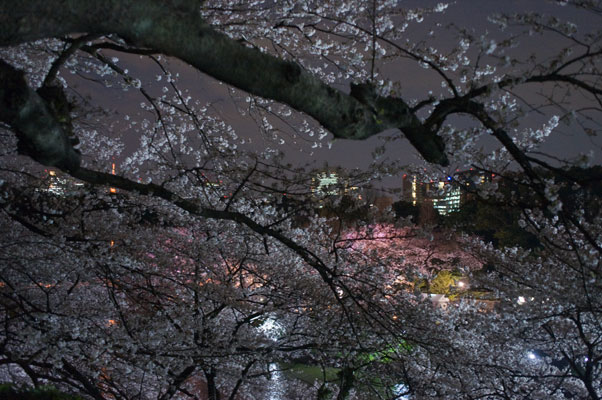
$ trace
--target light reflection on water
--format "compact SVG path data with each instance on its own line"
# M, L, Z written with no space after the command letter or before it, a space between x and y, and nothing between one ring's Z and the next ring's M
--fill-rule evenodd
M270 376L268 386L269 400L287 400L285 389L286 387L286 382L285 378L281 372L277 363L269 363L269 370ZM276 319L270 317L263 322L259 329L269 338L274 341L278 340L282 330L282 326L278 323Z
M269 400L286 400L286 395L285 388L286 382L276 363L271 363L269 366L270 375L268 395L270 395Z

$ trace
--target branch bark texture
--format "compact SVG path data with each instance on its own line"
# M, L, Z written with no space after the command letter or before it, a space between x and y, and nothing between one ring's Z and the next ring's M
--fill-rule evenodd
M80 155L71 145L68 134L47 106L46 102L26 84L24 74L0 59L0 121L7 123L15 130L19 141L18 143L20 152L28 155L37 161L45 165L53 165L67 171L72 171L78 168L80 163Z
M362 140L392 128L399 128L427 161L447 165L443 141L435 132L425 127L404 100L367 94L352 89L351 94L332 88L294 63L286 61L246 46L216 31L202 19L196 9L200 3L192 0L173 1L155 0L57 0L53 1L27 0L18 3L8 0L0 0L0 46L8 46L39 39L85 32L89 34L116 34L133 46L151 49L163 54L181 59L207 75L252 94L286 104L312 117L338 138Z

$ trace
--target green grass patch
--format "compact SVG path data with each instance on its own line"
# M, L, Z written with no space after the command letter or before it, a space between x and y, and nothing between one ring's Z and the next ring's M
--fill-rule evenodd
M0 399L5 400L82 400L81 397L70 395L59 391L53 387L48 386L44 386L36 388L18 388L9 383L10 384L0 384Z
M282 370L282 372L288 379L297 379L311 385L317 380L320 382L331 382L339 380L338 375L337 375L341 369L332 367L323 367L297 363L280 363L279 366Z

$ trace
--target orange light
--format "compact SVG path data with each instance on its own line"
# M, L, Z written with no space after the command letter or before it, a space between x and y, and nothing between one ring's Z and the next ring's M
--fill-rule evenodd
M203 281L199 281L198 285L200 286L204 286L202 285L213 283L213 280L210 278L206 278L204 282Z
M116 188L111 188L109 189L110 193L117 193L117 192Z
M108 323L108 326L113 326L117 324L117 321L113 319L109 319L107 323Z
M113 247L114 246L114 242L112 239L110 242L110 247Z

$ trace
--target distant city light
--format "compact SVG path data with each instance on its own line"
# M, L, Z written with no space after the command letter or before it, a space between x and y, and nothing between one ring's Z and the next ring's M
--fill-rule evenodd
M115 163L112 163L111 168L111 173L112 175L116 175L116 167ZM111 187L110 186L109 191L111 194L115 194L117 193L117 189L113 187Z
M523 296L519 296L517 300L517 303L519 304L523 304L527 301L526 300Z
M530 360L534 360L538 357L534 354L536 353L531 352L530 351L527 355Z

